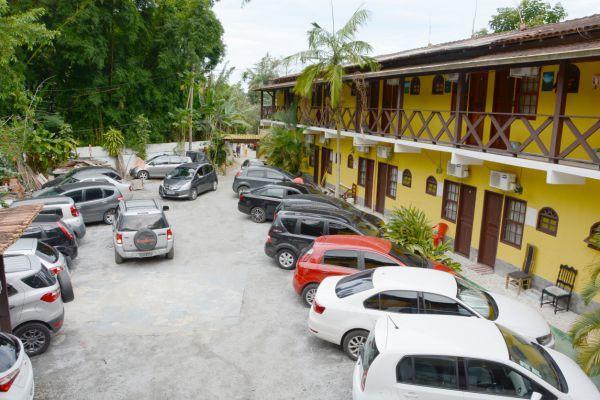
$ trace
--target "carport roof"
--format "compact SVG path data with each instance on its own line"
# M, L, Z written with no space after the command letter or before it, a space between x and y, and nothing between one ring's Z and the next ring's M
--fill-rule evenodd
M5 250L18 240L24 231L43 208L43 204L32 204L11 208L0 209L0 254L4 253Z

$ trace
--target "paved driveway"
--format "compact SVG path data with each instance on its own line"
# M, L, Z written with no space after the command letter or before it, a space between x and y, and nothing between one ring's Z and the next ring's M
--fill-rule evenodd
M303 306L291 286L292 272L279 269L262 251L269 224L255 224L237 210L237 199L231 189L232 175L220 178L219 190L202 195L195 201L169 201L168 217L174 229L176 254L174 260L158 259L130 261L118 266L114 262L110 226L91 225L80 249L73 272L76 300L66 305L65 327L55 338L48 352L33 359L37 399L351 399L351 380L353 365L336 346L319 341L308 334L306 324L308 309ZM136 198L157 196L158 181L151 181L142 192L136 192Z

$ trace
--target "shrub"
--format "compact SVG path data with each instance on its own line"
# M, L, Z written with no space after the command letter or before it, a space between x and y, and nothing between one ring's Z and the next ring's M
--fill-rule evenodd
M103 147L108 153L111 157L116 157L120 154L124 144L125 140L123 133L119 130L111 127L104 133L103 138Z

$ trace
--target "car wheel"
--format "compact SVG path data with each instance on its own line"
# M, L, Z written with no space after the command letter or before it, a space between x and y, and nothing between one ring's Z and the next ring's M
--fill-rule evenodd
M244 185L242 185L238 187L237 191L238 195L246 192L249 190L249 187Z
M353 360L357 360L360 350L364 345L367 339L369 332L365 330L355 330L346 334L342 343L342 347L344 352Z
M198 198L198 193L196 188L192 188L194 189L191 189L189 197L190 200L196 200L197 196Z
M22 341L25 351L29 357L44 353L47 349L50 343L51 337L51 333L48 327L42 323L34 322L27 323L17 328L13 333Z
M137 177L139 179L145 180L149 179L149 173L147 171L143 170L142 170L138 172Z
M301 295L303 300L308 307L312 306L313 301L318 288L318 284L314 283L313 283L306 285L302 291Z
M250 214L252 221L258 223L262 223L266 221L266 213L264 209L260 207L254 207L250 212Z
M277 261L279 266L283 269L288 270L292 270L295 268L297 255L291 250L287 249L281 249L277 254Z
M173 259L174 257L174 247L165 255L166 259Z
M74 293L71 281L71 277L67 271L62 271L57 275L57 279L59 283L61 292L61 297L63 302L66 303L70 302L74 300Z
M114 221L115 211L115 209L110 209L105 212L103 218L103 222L108 225L112 225Z
M214 180L216 181L213 181L212 188L213 191L216 191L218 187L218 181Z
M124 258L122 257L115 251L115 263L118 264L122 264L124 262Z

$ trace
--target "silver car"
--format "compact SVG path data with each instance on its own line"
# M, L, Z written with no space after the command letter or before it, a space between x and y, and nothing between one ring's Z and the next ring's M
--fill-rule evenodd
M136 167L130 170L130 175L135 178L139 179L158 178L163 178L170 172L181 164L192 162L191 158L186 156L170 155L161 155L148 159L143 167Z
M156 198L146 200L138 200L124 201L119 204L113 228L113 240L115 252L115 262L120 265L125 259L136 258L144 258L163 255L168 259L172 259L174 255L174 241L173 232L163 211L168 210L168 206L163 206Z
M61 219L76 235L78 239L84 238L86 231L85 223L82 216L72 198L64 196L58 196L56 197L51 197L35 198L18 201L13 202L9 207L15 207L30 204L43 204L43 208L40 214L45 215L58 215Z
M14 335L18 337L22 342L26 352L30 356L38 355L46 351L51 341L52 333L56 333L62 326L64 318L64 307L58 282L54 275L39 262L32 258L22 255L4 255L4 261L11 322Z

